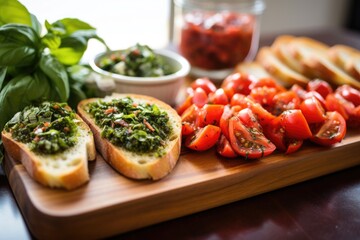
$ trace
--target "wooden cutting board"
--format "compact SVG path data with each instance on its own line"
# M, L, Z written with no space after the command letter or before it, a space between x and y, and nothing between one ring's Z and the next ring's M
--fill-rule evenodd
M355 132L349 132L343 142L331 148L318 147L310 143L302 147L301 151L295 153L288 156L281 153L276 153L264 158L253 161L249 161L238 159L225 159L216 155L214 149L200 153L189 152L182 154L176 167L170 175L158 182L144 181L134 181L121 176L105 163L100 155L95 162L89 164L91 180L88 184L74 191L55 190L42 187L30 178L22 165L7 156L4 163L4 167L14 194L17 201L30 230L36 238L44 239L83 238L100 238L121 233L204 210L256 195L354 166L360 164L360 131Z

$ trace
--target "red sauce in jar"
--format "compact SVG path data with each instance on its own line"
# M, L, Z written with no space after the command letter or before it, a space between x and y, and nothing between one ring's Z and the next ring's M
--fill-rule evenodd
M251 46L252 38L255 25L255 20L253 16L248 14L241 14L225 12L213 14L209 14L198 12L193 12L186 15L184 19L184 25L182 30L179 49L182 55L190 62L192 66L210 70L224 69L233 67L238 63L244 60L248 54Z

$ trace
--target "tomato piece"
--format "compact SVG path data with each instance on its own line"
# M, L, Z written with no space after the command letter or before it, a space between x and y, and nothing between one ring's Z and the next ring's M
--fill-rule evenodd
M354 104L355 108L356 107L360 105L360 91L348 85L343 85L339 87L338 87L335 92L339 94L345 99L349 101Z
M192 105L192 95L189 95L182 104L177 107L176 110L179 115L182 115L183 112Z
M221 135L219 140L217 143L217 153L224 157L230 158L234 158L238 156L231 146L231 145L227 138L223 135Z
M281 114L283 111L287 110L298 109L300 106L301 99L297 96L295 92L291 91L284 91L286 92L282 92L275 95L273 99L273 103L271 109L271 113L277 116Z
M275 116L270 113L270 112L263 108L260 104L256 103L252 103L254 104L250 104L249 107L252 111L256 118L259 122L262 127L263 127L268 124L274 119L275 119Z
M254 114L251 109L247 108L245 108L238 112L236 115L245 126L249 128L257 128L261 130L262 128L258 121L256 116Z
M256 78L254 76L246 74L234 73L225 78L221 86L221 88L223 88L225 92L230 92L232 91L228 89L232 89L234 94L236 93L240 93L246 95L250 94L250 89L249 87L251 83L256 82ZM230 99L233 96L230 94L231 96L228 95Z
M326 98L326 107L327 111L336 111L342 115L345 119L345 120L349 119L349 113L354 109L354 105L350 102L343 98L341 95L337 94L328 94L328 96Z
M231 109L228 105L224 107L224 110L222 115L220 119L219 125L224 136L228 139L229 139L229 119L238 113L242 108L241 108L238 106L231 107Z
M306 97L305 96L307 92L307 91L303 89L300 85L296 84L295 84L291 87L290 91L292 91L301 99L299 100L304 100Z
M204 78L200 78L196 79L192 84L191 82L191 88L195 90L198 88L199 88L203 89L206 93L207 94L215 92L217 88L216 87L212 81L208 78L206 77L202 77Z
M252 89L249 95L250 98L256 102L260 104L265 108L268 109L272 106L274 97L277 93L277 91L275 88L271 88L264 86L266 87L260 87Z
M282 86L277 83L273 78L269 77L263 77L265 78L261 78L256 81L252 82L249 87L250 90L259 87L263 87L265 86L269 88L274 88L278 91L276 92L282 92L287 90Z
M296 151L302 146L303 140L293 139L289 138L285 136L285 131L281 123L281 117L276 117L269 125L265 126L264 131L264 135L275 145L277 149L288 154L292 153Z
M301 147L303 143L303 140L291 139L292 140L288 140L287 147L287 149L285 153L288 154L294 153L294 152L298 151Z
M326 115L326 119L324 123L313 128L313 136L310 140L320 145L326 146L330 146L336 143L341 142L344 137L346 133L346 124L345 120L341 114L335 111L331 112L327 112Z
M232 117L229 121L229 131L230 143L235 152L241 156L250 159L254 159L266 156L272 153L276 148L274 144L269 141L259 129L255 128L249 128L244 125L238 117Z
M325 100L318 92L314 91L310 91L306 93L303 100L311 97L315 97L321 104L323 108L326 108L326 102Z
M312 133L306 120L304 116L301 111L301 110L296 109L294 110L288 110L283 112L280 116L281 120L281 124L285 131L285 136L289 138L297 139L302 140L312 137Z
M350 115L348 120L345 122L347 122L347 126L351 127L352 128L359 128L360 126L360 105L353 109L353 110Z
M182 136L187 136L194 133L196 129L196 126L192 123L186 122L182 122Z
M205 104L202 109L200 109L198 116L196 120L196 125L199 127L204 127L204 126L209 124L217 126L219 125L220 119L224 111L224 107L223 105L215 104Z
M317 92L325 99L328 94L333 93L333 89L332 88L329 84L329 83L323 80L319 79L316 79L309 82L308 82L307 86L307 90L310 91L315 91Z
M210 93L209 96L209 102L214 104L218 104L227 105L229 102L229 100L224 90L225 89L220 88L216 90L215 93Z
M325 121L326 117L325 116L325 111L321 104L315 97L311 97L306 99L301 103L300 108L305 118L309 125L310 124L315 123L319 123Z
M185 110L181 116L182 123L183 122L195 123L199 110L199 109L196 105L192 104L190 107Z
M201 108L202 107L208 102L208 97L205 91L201 88L196 88L194 92L194 95L192 99L192 103Z
M203 128L198 129L195 133L186 137L185 142L185 146L191 149L198 151L204 151L209 149L215 145L219 138L221 133L221 129L219 127L212 125L208 125Z
M243 108L249 107L248 106L248 105L253 103L253 101L249 99L249 98L242 94L238 93L236 93L236 95L235 93L231 99L230 104L232 106L239 106Z

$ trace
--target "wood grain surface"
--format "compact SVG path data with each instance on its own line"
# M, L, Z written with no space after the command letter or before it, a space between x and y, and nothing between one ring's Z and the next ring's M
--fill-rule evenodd
M74 191L57 190L45 188L32 180L28 175L22 165L7 156L5 162L5 169L11 186L28 227L35 237L42 239L74 237L89 238L98 238L110 236L211 208L290 185L360 164L359 150L360 146L360 133L349 132L343 142L331 148L318 147L310 143L304 146L300 152L287 156L281 153L276 153L262 159L249 161L242 159L227 159L218 157L213 149L201 153L187 152L182 154L175 169L168 177L156 182L131 180L119 174L105 163L100 155L95 162L89 164L91 179L89 183Z

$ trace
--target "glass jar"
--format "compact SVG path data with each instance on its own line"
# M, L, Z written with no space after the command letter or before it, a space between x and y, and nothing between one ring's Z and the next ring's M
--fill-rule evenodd
M260 17L265 7L264 0L174 0L174 21L173 44L177 49L191 64L191 74L196 77L209 77L214 80L221 80L231 73L236 65L241 62L252 60L255 56L258 49L260 28Z

